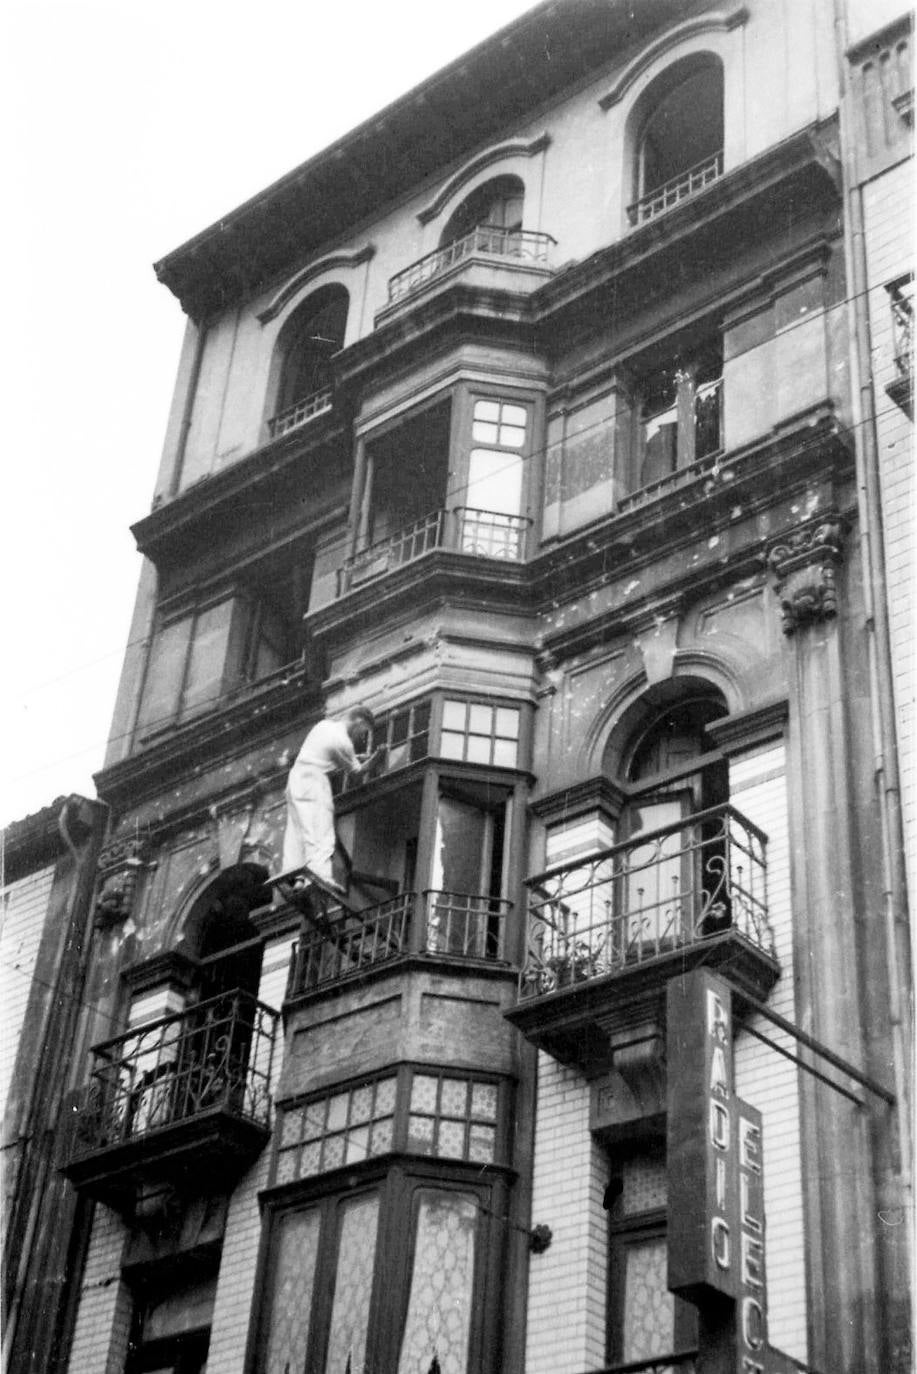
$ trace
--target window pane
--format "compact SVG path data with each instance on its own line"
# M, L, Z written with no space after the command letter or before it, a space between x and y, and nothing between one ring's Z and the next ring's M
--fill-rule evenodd
M497 1111L497 1088L495 1084L475 1083L473 1087L472 1102L472 1115L483 1120L495 1120Z
M480 400L475 403L474 410L474 419L485 421L498 421L500 413L500 405L498 401L484 400Z
M445 1078L442 1085L441 1104L441 1111L443 1115L453 1117L464 1117L467 1109L467 1102L468 1084L467 1080L457 1080Z
M520 427L524 430L526 424L527 414L525 408L517 405L506 404L502 406L501 419L504 425L507 425Z
M181 713L183 717L217 699L222 689L233 601L226 601L199 614L196 618L190 656L182 697Z
M311 1313L312 1291L319 1237L320 1215L317 1208L285 1215L278 1225L275 1241L275 1263L269 1314L268 1337L260 1366L261 1374L287 1374L304 1369Z
M470 707L469 720L469 729L474 733L488 735L492 732L493 713L491 706L473 703Z
M373 1196L355 1200L343 1205L333 1307L325 1369L328 1374L338 1374L346 1368L349 1360L351 1370L356 1373L365 1369L365 1352L375 1253L378 1216L378 1199Z
M428 1075L414 1074L411 1093L411 1106L414 1111L433 1113L436 1109L436 1102L438 1079Z
M469 736L466 758L469 762L488 764L491 760L491 737Z
M154 637L138 722L138 729L142 732L160 727L172 721L177 713L180 692L191 628L191 618L187 617L164 628Z
M498 707L496 711L496 735L513 739L518 738L519 726L519 710L511 708L502 708Z
M429 1117L421 1117L412 1115L409 1120L408 1149L414 1152L422 1154L429 1154L433 1152L434 1120Z
M435 1355L442 1374L467 1374L477 1209L475 1198L470 1195L423 1190L419 1195L414 1261L409 1304L397 1374L416 1374L430 1369Z
M327 1124L326 1128L329 1132L342 1130L346 1124L349 1094L343 1093L331 1097L328 1103L327 1118Z
M436 1153L440 1156L450 1158L463 1158L465 1154L465 1129L464 1122L443 1120L440 1124Z
M351 1121L356 1122L366 1122L372 1115L372 1085L368 1084L363 1087L355 1089L351 1096Z
M496 766L507 767L515 767L517 762L517 751L518 747L515 741L507 740L496 740L494 743L493 762Z
M443 730L464 731L466 719L466 704L460 701L446 700L443 707Z
M495 1131L493 1127L473 1123L470 1128L470 1133L468 1157L472 1162L488 1162L493 1161L495 1154Z
M473 424L472 434L475 441L479 443L491 445L498 443L498 426L493 423L488 423L476 421Z
M624 1362L634 1361L670 1352L674 1345L674 1298L666 1287L666 1243L663 1238L627 1246L625 1254L625 1281L623 1355Z
M469 508L512 515L519 515L521 507L523 460L521 456L485 448L474 448L470 454L469 473L465 502Z
M443 731L441 738L441 757L462 760L464 753L464 735Z

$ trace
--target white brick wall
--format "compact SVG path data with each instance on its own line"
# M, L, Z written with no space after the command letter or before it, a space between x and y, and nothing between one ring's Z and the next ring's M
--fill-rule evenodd
M913 270L914 211L913 206L913 159L908 159L864 186L863 203L877 428L878 458L882 502L900 775L910 889L917 892L917 763L915 759L915 687L914 638L915 562L914 531L917 500L913 424L885 393L885 386L896 377L892 320L886 285Z
M122 1374L126 1358L132 1307L130 1293L121 1279L120 1263L127 1233L119 1217L100 1204L96 1209L86 1265L81 1287L79 1307L67 1374Z
M763 1116L767 1276L770 1339L774 1345L802 1361L806 1360L806 1286L798 1088L796 1067L777 1053L739 1029L736 1041L735 1065L737 1093L760 1110ZM776 1013L795 1023L789 831L783 744L761 748L730 762L730 797L733 804L768 835L767 862L769 914L782 974L767 1002ZM797 1051L793 1039L758 1015L749 1024L793 1052Z
M539 1053L538 1080L538 1106L533 1193L533 1223L549 1225L554 1236L547 1252L531 1258L529 1287L526 1374L574 1374L604 1365L607 1261L607 1216L601 1204L608 1177L608 1166L603 1150L593 1141L589 1129L590 1093L584 1076Z
M5 1115L17 1050L23 1026L53 881L54 864L7 886L2 891L3 922L0 931L0 985L2 1008L0 1015L0 1121ZM3 1145L11 1144L4 1136Z
M270 1152L267 1147L237 1188L230 1201L214 1310L208 1367L222 1374L242 1374L252 1305L254 1279L261 1234L261 1221L257 1195L266 1186ZM266 946L258 998L278 1010L284 998L292 940L285 939ZM278 1037L273 1060L272 1091L276 1086L283 1058L282 1025L278 1022Z

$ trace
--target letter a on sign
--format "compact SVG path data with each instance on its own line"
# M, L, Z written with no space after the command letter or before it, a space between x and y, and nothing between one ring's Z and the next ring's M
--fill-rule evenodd
M703 968L670 980L667 989L667 1062L668 1288L695 1303L716 1294L737 1297L740 1255L735 1241L738 1198L734 1137L734 1089L731 992L728 984Z

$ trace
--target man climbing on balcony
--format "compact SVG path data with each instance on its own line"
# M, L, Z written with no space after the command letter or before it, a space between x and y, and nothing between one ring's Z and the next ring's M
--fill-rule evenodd
M384 745L367 754L365 750L374 724L372 713L366 707L354 706L339 720L323 719L309 731L290 772L285 795L287 809L280 878L287 879L293 891L308 886L309 876L300 871L306 869L324 884L338 892L344 892L333 876L332 861L336 845L331 778L337 773L356 778L367 774L384 753Z

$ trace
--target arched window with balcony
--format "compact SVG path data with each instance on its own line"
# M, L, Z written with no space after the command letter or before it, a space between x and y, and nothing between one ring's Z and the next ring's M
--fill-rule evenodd
M716 180L723 173L724 116L723 63L714 54L702 53L681 59L658 76L641 96L630 116L631 188L632 201L627 212L631 225L637 226L664 213Z
M332 376L331 358L343 347L349 303L348 290L339 284L329 284L316 292L298 307L281 331L277 346L279 363L275 404L269 424L271 436L275 438L299 427L330 408Z
M512 243L512 236L518 236L523 228L525 188L520 178L512 175L501 175L476 188L457 208L449 218L440 237L440 248L454 244L479 230L483 239L487 238L487 231L497 231L493 242ZM495 247L489 251L506 251L505 247Z

